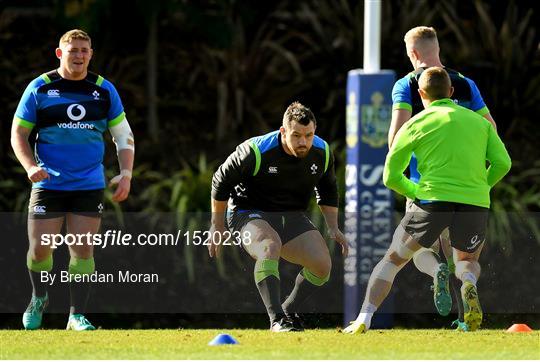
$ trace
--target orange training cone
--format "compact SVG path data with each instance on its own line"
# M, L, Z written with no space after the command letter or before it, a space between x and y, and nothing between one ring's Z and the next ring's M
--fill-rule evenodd
M532 329L526 324L514 324L509 328L508 328L506 332L532 332Z

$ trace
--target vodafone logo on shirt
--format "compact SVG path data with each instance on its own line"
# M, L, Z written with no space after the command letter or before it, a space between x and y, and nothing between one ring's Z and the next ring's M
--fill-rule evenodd
M78 104L71 104L67 109L67 115L71 120L75 121L79 121L85 117L86 113L86 109L82 105ZM71 122L66 123L57 123L57 127L65 129L85 129L92 130L95 128L94 124L89 123Z
M68 129L86 129L93 130L94 128L94 124L84 123L70 122L68 123L57 123L57 125L59 128Z
M70 119L74 121L78 121L82 119L83 119L86 114L86 110L82 105L78 104L71 104L67 109L67 114Z

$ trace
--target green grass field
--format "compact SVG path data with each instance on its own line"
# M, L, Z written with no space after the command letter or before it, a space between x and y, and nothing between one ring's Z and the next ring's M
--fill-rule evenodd
M0 335L0 358L5 359L534 359L540 359L540 333L536 331L531 333L506 333L501 330L484 330L472 333L464 333L448 330L395 330L371 331L363 335L344 335L334 330L312 330L301 333L289 333L277 334L262 330L101 330L77 333L59 330L24 331L16 330L1 330ZM217 333L229 333L239 341L240 345L212 346L206 345Z

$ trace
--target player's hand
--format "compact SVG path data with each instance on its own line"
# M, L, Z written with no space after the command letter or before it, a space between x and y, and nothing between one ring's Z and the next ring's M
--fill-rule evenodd
M345 258L348 254L349 247L348 242L343 233L338 229L337 228L333 229L332 228L328 230L329 238L334 240L341 245L342 250L342 254Z
M131 183L131 179L126 176L119 175L110 180L109 187L117 187L111 199L115 202L121 202L125 200L128 196L130 191Z
M50 175L48 174L46 170L39 166L32 166L27 172L28 177L33 183L41 181L45 179L50 179Z
M226 237L222 234L226 231L224 224L215 224L213 221L210 230L210 243L208 243L208 251L210 257L219 257L223 239L224 241Z

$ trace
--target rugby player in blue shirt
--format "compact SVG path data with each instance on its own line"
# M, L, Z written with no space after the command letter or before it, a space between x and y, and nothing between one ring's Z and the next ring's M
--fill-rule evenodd
M424 109L418 90L418 80L423 71L430 67L441 67L445 69L450 77L453 89L452 99L459 105L467 108L479 114L491 122L496 130L496 125L474 81L464 76L455 70L444 67L439 56L440 49L435 28L419 26L409 30L404 37L407 54L414 70L396 82L392 92L393 109L391 125L388 136L388 146L391 147L396 134L406 121ZM423 248L415 253L413 260L416 267L422 272L431 276L434 282L434 304L441 315L449 314L452 303L448 285L450 279L459 311L459 318L454 322L460 330L468 330L468 326L464 322L458 281L453 275L455 267L449 242L448 229L446 229L439 238L440 242L433 245L434 249ZM414 153L410 163L410 179L417 184L421 176L417 169L417 161ZM441 263L436 251L440 246L445 254L448 264ZM407 206L413 205L408 199Z
M65 221L68 234L77 235L95 234L99 230L103 208L103 196L106 185L103 165L104 145L103 133L109 129L116 147L121 173L110 181L117 187L112 198L116 203L125 200L129 195L134 157L134 139L119 96L111 82L87 70L93 53L90 37L83 30L70 30L62 36L55 53L60 62L59 68L43 74L31 81L24 92L14 116L12 128L11 143L16 156L26 171L32 185L29 205L28 224L29 248L27 256L27 264L33 289L31 301L23 317L23 328L33 330L41 326L43 312L48 303L47 282L41 281L41 272L51 272L53 265L52 247L43 242L43 234L60 234ZM71 280L70 285L70 312L66 329L77 330L92 330L96 328L83 316L91 283ZM93 247L87 238L83 238L83 245L70 245L69 275L74 276L89 275L95 271ZM32 130L36 134L34 155L28 140Z

